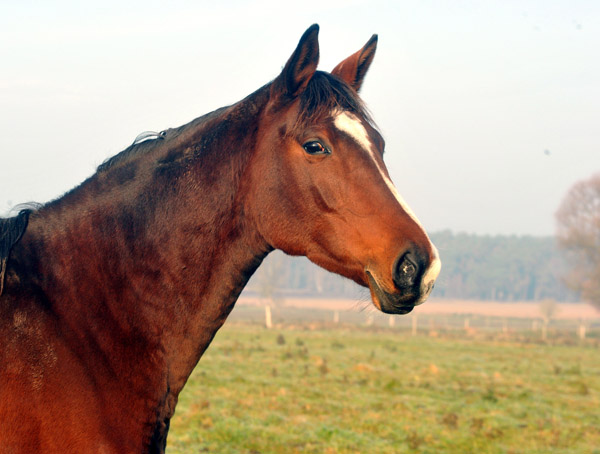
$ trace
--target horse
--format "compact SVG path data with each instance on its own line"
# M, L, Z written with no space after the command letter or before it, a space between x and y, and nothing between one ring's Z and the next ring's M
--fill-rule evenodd
M383 160L384 141L358 93L375 54L378 37L374 34L364 46L329 72L317 70L319 58L318 24L307 29L279 75L241 101L195 119L183 126L144 136L99 166L96 173L61 198L0 221L0 451L16 454L45 453L163 453L179 393L207 347L228 316L246 283L265 257L276 248L295 256L306 256L316 264L368 288L375 308L387 313L406 314L428 297L441 267L438 253L421 224L394 188Z

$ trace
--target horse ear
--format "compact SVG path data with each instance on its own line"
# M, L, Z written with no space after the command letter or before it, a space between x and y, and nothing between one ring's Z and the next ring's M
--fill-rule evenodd
M296 49L286 64L281 74L274 82L273 88L279 95L284 94L292 98L297 96L304 90L316 71L319 60L319 47L318 38L319 26L314 24L307 29L301 38Z
M362 85L365 76L374 58L378 40L378 36L374 34L365 45L362 49L352 55L337 65L331 73L336 76L342 79L358 92Z

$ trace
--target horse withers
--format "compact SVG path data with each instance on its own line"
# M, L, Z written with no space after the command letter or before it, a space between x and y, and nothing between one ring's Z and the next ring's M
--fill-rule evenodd
M339 64L331 73L316 71L319 58L318 26L312 26L305 33L279 76L243 100L134 144L100 166L93 176L58 200L0 222L0 453L164 453L169 425L180 392L199 359L230 312L247 281L268 253L276 248L292 255L304 255L316 264L369 288L375 307L387 313L406 314L427 298L440 269L438 254L420 223L395 190L383 161L384 142L357 94L376 51L377 37L373 36L363 48Z

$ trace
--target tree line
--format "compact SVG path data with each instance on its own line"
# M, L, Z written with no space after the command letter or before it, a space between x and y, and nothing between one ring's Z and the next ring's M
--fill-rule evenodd
M537 301L548 299L559 301L576 301L579 297L563 283L563 278L567 273L567 264L553 237L513 236L487 236L443 231L429 235L439 250L443 266L431 297L454 299L469 299L499 301ZM274 300L281 299L286 296L369 299L369 291L348 280L323 270L304 258L293 258L276 251L269 255L249 283L246 292Z
M442 258L443 268L434 290L434 297L449 298L506 301L538 301L546 299L553 299L559 301L577 300L578 296L567 288L563 280L567 270L567 264L553 237L513 236L483 236L463 233L455 234L448 230L430 235L438 248Z

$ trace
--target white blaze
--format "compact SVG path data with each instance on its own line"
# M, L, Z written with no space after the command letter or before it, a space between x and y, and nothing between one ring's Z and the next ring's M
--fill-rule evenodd
M404 200L400 195L392 182L385 172L376 156L376 152L366 129L362 123L355 115L348 112L342 111L335 116L334 123L337 128L350 136L369 154L386 184L402 208L413 220L416 224L420 226L424 233L428 237L422 225L414 213ZM424 275L422 281L422 288L428 288L432 282L436 279L439 274L441 267L438 252L435 246L431 244L434 254L434 258ZM422 297L421 303L427 297L429 292Z
M384 181L403 209L418 225L422 227L422 225L414 213L398 192L394 185L385 172L376 157L374 148L366 129L360 120L353 114L346 112L342 112L335 117L334 123L337 128L350 136L367 151L376 165Z

